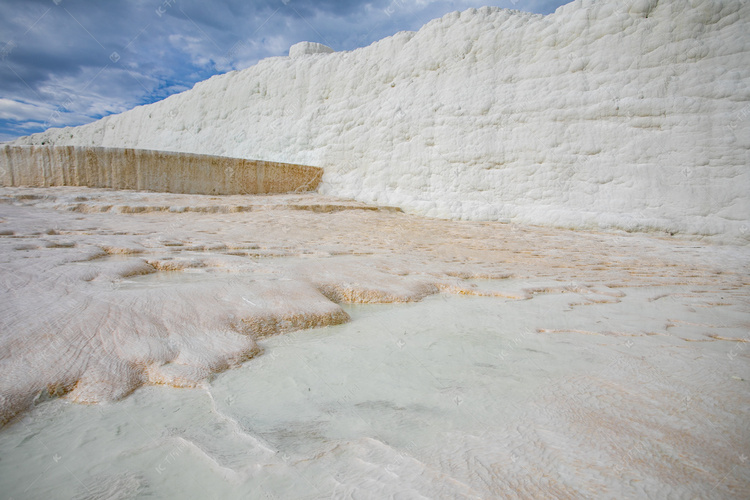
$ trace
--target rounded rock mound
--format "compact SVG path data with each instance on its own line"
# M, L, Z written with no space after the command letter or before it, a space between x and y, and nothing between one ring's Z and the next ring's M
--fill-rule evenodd
M325 45L318 43L304 41L306 42L300 42L290 47L289 54L289 58L296 58L308 55L319 54L327 54L335 52L333 49Z

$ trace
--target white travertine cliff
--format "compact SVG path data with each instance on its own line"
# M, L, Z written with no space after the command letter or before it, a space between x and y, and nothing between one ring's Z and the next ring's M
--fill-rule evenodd
M609 228L707 235L726 241L750 240L750 26L750 3L736 0L621 0L596 2L575 1L546 16L493 8L471 9L432 21L417 32L402 32L361 49L307 57L270 57L247 69L214 77L181 94L79 127L51 130L18 140L16 144L57 144L160 149L314 165L326 168L320 192L379 204L396 205L408 211L442 218L498 220L578 228Z

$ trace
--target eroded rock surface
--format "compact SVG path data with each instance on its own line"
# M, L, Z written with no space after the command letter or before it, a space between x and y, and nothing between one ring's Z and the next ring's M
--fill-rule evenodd
M349 317L337 304L410 302L441 292L529 300L544 294L573 293L572 307L617 302L625 295L622 288L688 285L698 294L720 290L722 295L704 306L725 309L728 326L723 331L668 319L659 331L642 331L643 335L670 333L689 341L746 342L748 291L748 251L743 247L705 245L695 241L611 233L576 232L492 223L431 220L314 194L299 195L218 197L67 188L32 189L6 188L0 191L0 231L2 298L0 305L0 362L3 423L34 403L35 399L64 395L79 402L96 402L121 398L144 383L192 387L260 352L254 339L289 331L344 322ZM501 279L513 284L500 291L478 286L476 280ZM582 333L625 335L610 325L602 331L566 329ZM539 333L554 334L561 330L538 325ZM550 279L553 285L534 285L538 279Z
M0 185L7 187L34 187L73 186L181 193L225 195L282 193L311 191L317 188L323 173L321 169L311 166L154 150L94 147L54 146L6 146L0 147Z

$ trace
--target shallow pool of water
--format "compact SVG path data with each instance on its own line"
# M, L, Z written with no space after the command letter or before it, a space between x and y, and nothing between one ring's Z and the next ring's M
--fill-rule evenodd
M84 407L61 399L45 403L0 431L0 490L9 498L129 498L148 495L157 498L361 498L620 497L709 496L713 491L730 497L747 493L750 473L736 461L748 439L748 363L731 355L735 342L689 342L665 329L667 318L702 319L702 325L721 315L725 323L710 326L725 335L742 331L734 325L747 315L739 311L695 310L694 298L648 300L676 289L628 289L617 301L570 306L584 299L573 294L548 294L521 301L492 298L433 296L417 304L344 306L353 319L348 324L287 334L262 341L263 354L239 368L222 373L199 389L144 387L119 403Z

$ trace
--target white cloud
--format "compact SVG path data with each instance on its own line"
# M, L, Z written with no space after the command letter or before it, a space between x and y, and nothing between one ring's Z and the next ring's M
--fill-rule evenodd
M449 12L487 4L548 13L564 1L557 0L475 0L356 0L347 2L336 0L259 0L252 2L229 0L210 2L180 0L157 14L158 2L108 2L96 5L42 0L0 0L0 34L0 96L0 139L25 134L35 124L49 123L51 117L57 126L82 124L105 115L164 98L214 74L247 67L266 57L286 55L290 45L303 40L325 43L338 50L351 50L403 30L415 30L431 19Z
M49 106L42 106L35 104L4 98L0 98L0 119L20 121L27 120L33 120L37 122L42 122L49 115L50 111Z

